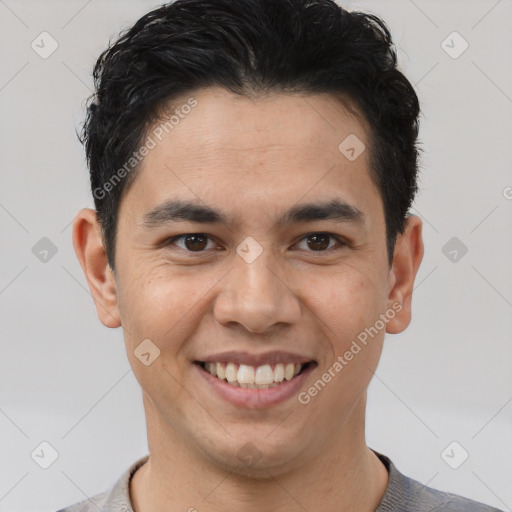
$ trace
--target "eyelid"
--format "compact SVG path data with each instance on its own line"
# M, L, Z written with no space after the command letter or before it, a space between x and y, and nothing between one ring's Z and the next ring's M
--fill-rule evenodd
M198 236L202 236L206 238L210 241L215 242L216 238L206 233L200 232L188 232L190 233L185 233L177 235L170 237L162 242L162 246L166 247L181 239L183 239L189 236L197 235ZM208 250L196 251L190 251L186 249L179 248L185 252L191 254L205 254Z
M295 245L314 235L327 235L338 242L338 247L333 247L320 251L304 251L313 254L323 254L342 249L342 248L351 245L345 238L330 232L324 231L312 231L301 236L294 244ZM205 236L208 240L216 242L216 238L206 233L200 232L191 232L189 233L185 233L173 236L165 240L162 245L167 246L172 244L178 240L182 239L188 236L196 235ZM190 254L203 254L207 252L207 250L197 251L190 251L186 249L181 249Z
M333 233L325 231L313 231L302 236L295 245L310 237L314 235L326 235L338 242L338 246L331 247L331 248L320 251L305 251L312 254L324 254L339 250L344 247L349 245L348 241L342 237Z

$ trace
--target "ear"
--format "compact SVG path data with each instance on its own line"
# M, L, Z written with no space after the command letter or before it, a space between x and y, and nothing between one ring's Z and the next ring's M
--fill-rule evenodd
M389 277L388 310L393 310L396 314L386 325L386 332L394 334L399 333L407 328L411 320L411 310L412 294L416 275L424 254L424 249L422 235L422 221L418 216L409 215L406 220L406 226L403 234L397 236L392 264Z
M85 208L78 213L73 223L73 243L74 249L86 278L94 301L99 319L106 327L115 328L121 326L117 295L117 288L113 272L108 264L106 252L103 245L101 230L95 210Z

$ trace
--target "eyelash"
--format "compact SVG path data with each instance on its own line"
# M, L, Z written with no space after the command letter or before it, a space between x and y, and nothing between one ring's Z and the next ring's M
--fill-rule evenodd
M333 247L322 250L316 251L310 250L305 252L316 254L326 253L335 250L339 250L344 247L349 245L346 241L338 236L328 232L318 231L320 232L311 232L305 235L300 239L298 243L302 242L302 241L315 235L325 235L330 237L339 243L339 247ZM208 238L210 241L213 238L204 233L184 233L186 234L177 235L168 239L164 243L165 247L166 246L170 245L179 240L191 236L197 235ZM181 248L185 251L191 254L201 254L206 252L206 250L196 251L191 251L185 248L186 249Z

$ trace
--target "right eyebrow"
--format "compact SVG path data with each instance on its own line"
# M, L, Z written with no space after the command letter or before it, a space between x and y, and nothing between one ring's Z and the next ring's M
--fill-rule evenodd
M223 223L228 224L228 218L220 211L210 207L180 200L170 200L159 205L149 212L145 214L142 219L142 227L150 228L175 222L186 221L197 223L218 224Z

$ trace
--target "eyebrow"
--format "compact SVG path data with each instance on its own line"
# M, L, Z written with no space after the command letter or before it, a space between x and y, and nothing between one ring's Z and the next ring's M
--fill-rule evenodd
M203 224L222 224L231 225L230 219L221 211L211 207L181 200L169 200L159 205L149 212L143 215L141 224L143 228L151 228L182 221ZM302 222L310 222L318 220L334 220L359 224L363 223L365 219L363 212L353 205L337 199L333 200L295 205L280 216L277 221L277 226L284 226Z

